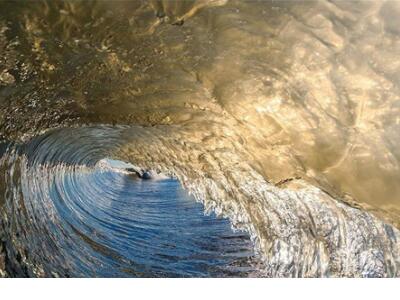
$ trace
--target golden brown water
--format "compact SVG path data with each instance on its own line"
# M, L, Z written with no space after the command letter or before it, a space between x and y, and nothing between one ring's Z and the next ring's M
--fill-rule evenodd
M235 225L251 231L257 246L266 257L268 274L275 276L358 276L370 266L379 274L398 275L400 210L399 132L400 128L399 70L400 37L400 1L349 2L331 1L200 1L99 1L43 1L32 3L0 2L0 109L0 132L6 140L26 140L47 128L91 124L134 125L124 131L112 155L140 164L171 171L210 208L230 217ZM386 225L395 233L387 233Z

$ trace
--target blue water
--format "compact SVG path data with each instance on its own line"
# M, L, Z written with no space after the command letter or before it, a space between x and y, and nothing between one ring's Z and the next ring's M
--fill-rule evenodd
M105 158L119 140L118 130L103 127L82 129L75 131L69 129L57 130L36 138L27 144L8 151L3 162L9 170L3 173L6 186L4 203L0 203L0 246L4 251L4 268L9 276L18 277L223 277L258 276L262 265L255 254L248 234L232 230L229 220L204 214L204 207L185 191L176 179L164 176L146 180L139 178L134 174L127 173L125 169L134 165Z
M63 169L50 172L49 180L44 181L34 174L26 176L24 198L29 216L46 221L35 225L35 231L47 233L28 242L30 249L42 263L44 270L52 270L50 274L60 276L87 277L193 277L247 276L254 271L254 258L253 247L247 234L233 231L227 219L218 218L213 214L205 216L203 205L199 203L183 189L178 181L172 178L160 180L142 180L126 174L94 168L89 171L76 170L72 171Z

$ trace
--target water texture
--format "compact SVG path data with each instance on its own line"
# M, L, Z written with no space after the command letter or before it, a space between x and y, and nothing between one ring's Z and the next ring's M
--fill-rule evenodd
M12 194L3 207L5 215L2 221L4 245L7 251L4 268L11 276L102 277L195 277L249 276L256 271L253 247L247 234L232 231L228 220L204 215L203 207L183 190L176 179L166 177L147 181L136 178L122 169L114 168L103 161L96 165L71 165L54 162L54 157L34 156L15 160L13 168L18 169L20 177L15 176L16 169L7 180L18 182L9 193ZM62 140L54 141L51 136L45 140L33 141L27 146L37 153L45 153L51 141L53 147L63 147ZM73 147L82 147L80 143Z
M39 212L40 218L30 220L32 228L46 222L50 242L63 243L53 234L64 227L46 221L60 216L43 215L40 206L47 205L62 213L62 222L73 224L77 219L63 208L62 199L75 203L99 183L104 182L96 196L105 193L107 183L112 197L126 175L109 171L99 171L99 162L106 158L117 159L176 178L192 196L193 215L202 219L201 207L193 199L202 202L206 211L229 219L234 228L248 232L255 254L248 250L249 237L242 233L233 248L233 260L216 255L221 261L212 266L224 269L233 264L244 266L235 276L311 277L340 276L383 277L400 276L399 131L399 100L400 3L396 1L197 1L41 1L29 2L1 1L0 6L0 134L2 141L0 204L2 227L0 270L5 277L21 273L31 276L66 276L63 270L50 270L52 265L67 265L63 263L48 264L40 257L30 260L31 254L19 237L13 237L24 224L25 210ZM164 271L149 270L151 276L224 276L224 271L191 271L163 265ZM202 226L198 230L209 230L219 244L219 230L230 236L236 236L222 219L204 217L217 225L217 232ZM82 234L100 245L95 252L107 246L107 238L96 240L89 231L74 227L76 231L63 233L72 237ZM73 179L80 193L54 195L54 185L69 186ZM170 193L181 189L177 181L168 181L156 183ZM86 205L104 207L102 202L93 195L85 200ZM103 274L100 267L98 276L123 276L120 270ZM71 267L71 276L80 276L80 269ZM9 253L28 252L13 259ZM142 216L132 211L131 222ZM139 187L129 180L133 192Z

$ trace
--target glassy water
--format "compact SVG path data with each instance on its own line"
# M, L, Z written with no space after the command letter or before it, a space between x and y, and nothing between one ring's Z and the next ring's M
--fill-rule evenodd
M26 169L21 182L21 198L23 213L19 217L20 227L14 228L12 234L18 241L18 249L14 254L10 248L5 267L7 271L16 276L111 277L204 277L250 276L255 273L256 263L253 246L247 233L234 232L229 221L224 218L218 218L213 214L205 215L203 205L199 203L183 189L177 179L165 176L145 180L125 171L123 162L107 160L113 165L104 168L104 163L90 168L76 166L72 168L65 167Z
M221 0L43 1L0 1L0 142L11 145L0 160L0 276L123 276L137 269L137 276L224 276L241 264L247 238L221 238L220 234L234 235L226 222L202 215L202 207L196 204L185 213L172 213L191 206L182 200L176 181L139 182L111 170L99 169L98 161L109 157L172 175L208 210L228 218L235 227L247 232L262 259L263 275L280 277L369 276L400 276L400 120L400 17L400 1L263 1ZM144 203L135 193L141 189L161 190L172 199L143 194ZM195 242L180 231L184 228L198 236ZM169 248L169 240L176 243L176 249ZM235 250L224 249L232 241ZM191 249L200 256L190 256ZM234 274L248 274L247 269Z
M70 263L74 266L69 275L90 276L143 276L147 277L162 276L244 276L253 270L249 262L253 254L252 245L247 234L233 232L228 219L220 219L213 215L204 215L204 208L185 192L176 179L150 180L137 179L129 175L110 171L96 171L89 174L83 174L76 178L72 178L66 174L61 177L64 190L60 191L55 187L49 192L52 198L57 199L57 193L64 193L63 201L56 202L54 206L65 224L64 229L69 235L79 237L75 257ZM63 249L64 253L74 249Z

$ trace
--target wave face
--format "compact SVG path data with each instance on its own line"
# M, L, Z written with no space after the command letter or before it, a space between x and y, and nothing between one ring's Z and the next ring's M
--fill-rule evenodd
M74 131L64 130L36 138L22 148L19 154L10 149L13 154L6 156L7 163L11 164L12 173L4 181L14 183L8 187L6 202L1 206L2 220L2 237L5 253L5 270L13 276L102 277L181 277L194 276L198 277L255 276L257 268L252 244L247 234L232 231L229 221L204 214L204 208L185 192L176 179L169 177L158 179L143 180L121 169L108 167L93 160L104 150L100 145L109 142L110 132L104 129L91 129ZM65 136L72 133L76 138L65 143Z
M0 2L0 139L5 142L0 149L4 153L1 159L0 201L2 218L0 264L1 275L52 276L89 276L94 262L114 265L112 274L99 272L96 276L123 276L127 261L138 263L138 276L246 276L305 277L346 276L387 277L400 275L399 135L399 20L400 3L392 1L357 2L327 1L154 1L80 1ZM125 242L134 235L132 224L139 221L156 226L157 213L147 216L139 214L139 202L130 203L128 222L120 227L125 193L133 193L141 187L130 181L129 189L120 189L127 175L102 168L105 158L115 159L174 178L203 205L206 212L228 219L233 227L248 234L233 234L224 220L201 216L201 204L178 202L188 197L173 196L165 214L170 215L170 208L180 209L189 205L190 219L182 213L158 223L160 232L168 232L167 224L190 228L203 241L202 232L208 232L222 248L191 265L194 269L155 263L148 270L138 254L124 252L119 234L108 234L122 229ZM181 190L176 180L152 182L167 195ZM47 260L38 251L42 246L62 251ZM208 251L176 235L176 245ZM188 220L197 219L213 223L197 227L186 226ZM86 245L86 253L74 254L73 239L80 245ZM149 242L151 252L160 250L156 240L145 239L142 246ZM173 250L163 249L169 262L179 256ZM119 204L105 213L105 202ZM82 268L72 266L79 259L90 259L81 264ZM42 241L33 233L45 230ZM108 224L106 235L97 235ZM249 250L249 237L254 251Z

